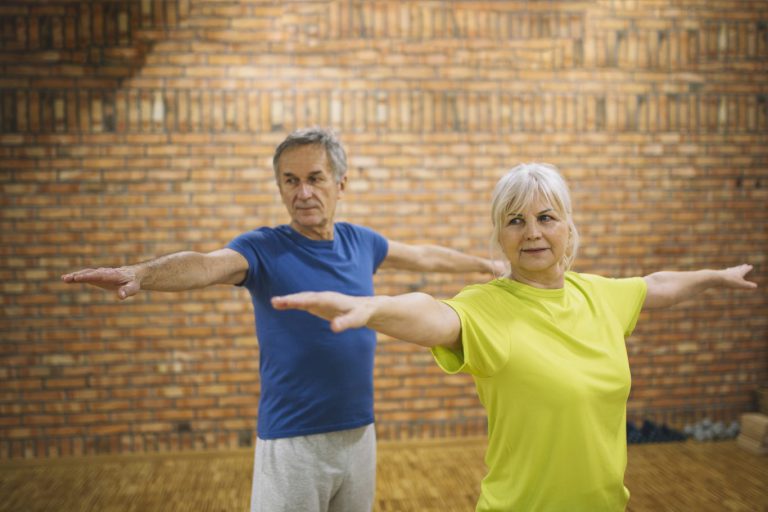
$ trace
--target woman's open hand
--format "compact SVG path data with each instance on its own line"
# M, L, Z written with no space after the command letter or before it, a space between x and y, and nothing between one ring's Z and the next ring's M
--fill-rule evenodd
M373 312L372 297L354 297L335 292L303 292L289 295L273 297L271 301L274 308L279 310L296 309L303 310L330 321L332 331L339 332L352 328L365 327Z

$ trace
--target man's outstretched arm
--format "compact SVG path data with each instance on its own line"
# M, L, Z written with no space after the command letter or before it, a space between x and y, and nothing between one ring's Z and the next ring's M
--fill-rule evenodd
M115 290L121 300L136 294L139 290L168 291L182 291L200 288L216 284L236 284L244 280L248 267L248 261L237 252L231 249L226 248L206 253L187 251L175 253L133 265L113 268L89 268L62 275L61 279L66 283L81 283L88 284L108 290Z
M445 247L434 245L411 245L393 241L389 241L389 249L387 255L381 264L381 268L387 268L412 271L457 273L478 272L488 273L498 277L505 272L505 265L502 261L492 260L470 255Z

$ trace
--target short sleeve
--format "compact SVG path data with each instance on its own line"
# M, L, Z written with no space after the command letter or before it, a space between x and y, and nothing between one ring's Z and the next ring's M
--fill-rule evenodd
M373 243L374 265L374 274L388 254L389 241L385 237L377 232L369 229L372 237Z
M629 337L633 331L635 327L644 303L647 291L647 285L645 281L642 277L632 277L634 278L607 279L611 292L610 306L613 310L623 327L625 337Z
M371 272L374 274L387 255L389 243L385 237L377 232L367 227L339 221L336 225L337 232L346 240L347 247L355 247L353 257L361 257L370 258L372 263Z
M498 319L503 318L496 300L482 285L474 285L465 289L454 298L442 301L454 310L460 318L461 328L462 352L456 352L444 347L435 347L431 350L437 364L444 371L451 374L461 372L467 373L479 377L491 377L506 363L509 356L509 334Z
M243 256L248 262L249 267L244 280L236 285L238 286L252 286L260 267L259 254L258 246L267 242L267 233L265 229L260 229L244 233L235 238L227 244L227 248L234 250Z

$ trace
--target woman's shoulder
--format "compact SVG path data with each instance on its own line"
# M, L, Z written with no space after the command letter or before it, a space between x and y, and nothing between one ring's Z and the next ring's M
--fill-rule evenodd
M471 295L490 296L500 292L502 288L501 284L502 278L496 278L487 282L481 283L476 283L465 286L459 293L459 295L466 294Z
M457 294L452 299L448 299L447 302L451 303L460 303L470 307L485 308L490 307L503 301L505 296L510 294L504 285L502 279L494 279L484 283L477 283L466 286Z
M565 275L566 282L569 286L578 288L587 292L602 291L615 291L628 290L644 286L642 277L608 277L596 274L568 271Z

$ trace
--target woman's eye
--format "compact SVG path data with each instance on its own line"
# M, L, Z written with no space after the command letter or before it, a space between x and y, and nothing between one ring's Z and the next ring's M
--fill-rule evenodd
M508 222L508 225L518 225L522 223L522 218L518 217L513 217L515 218L510 218Z

